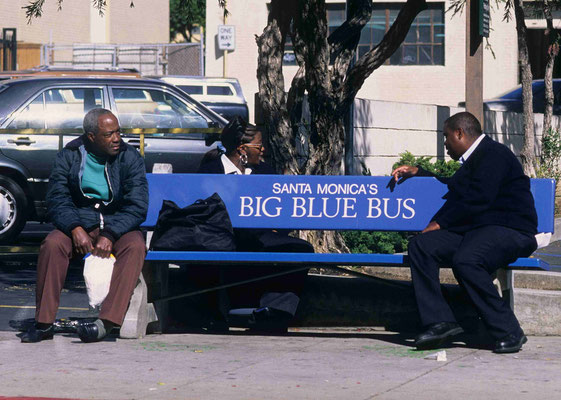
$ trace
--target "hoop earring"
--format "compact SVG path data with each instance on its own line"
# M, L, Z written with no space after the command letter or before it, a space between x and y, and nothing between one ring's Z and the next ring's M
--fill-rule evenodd
M248 162L248 158L246 153L241 153L239 157L241 164L241 165L245 167L246 166Z

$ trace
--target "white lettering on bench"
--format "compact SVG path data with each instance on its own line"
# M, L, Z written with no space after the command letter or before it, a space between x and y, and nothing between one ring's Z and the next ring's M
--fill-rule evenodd
M253 198L245 196L241 196L240 199L241 200L239 217L252 217L250 216L260 217L263 215L267 217L272 218L280 216L282 208L278 207L274 208L276 213L272 214L267 208L268 202L272 200L280 203L281 199L278 197L270 197L266 198L262 201L263 197L255 197L255 206Z
M312 194L311 186L307 183L296 183L282 184L277 182L273 184L273 194Z
M410 206L406 203L411 202L413 206L415 203L415 199L411 198L410 198L403 200L403 207L412 213L411 214L410 216L406 216L405 213L403 214L402 218L406 219L410 219L414 218L415 214L415 209Z
M383 213L384 217L390 219L394 219L400 216L404 219L412 219L415 214L415 210L407 203L410 202L413 206L415 203L415 199L411 198L405 199L397 198L397 209L394 215L390 215L388 211L389 198L385 198L381 199L377 198L368 198L368 214L366 218L379 218ZM404 211L402 215L402 207L411 213L409 216L406 216ZM383 211L382 211L381 207L383 201ZM376 213L374 215L374 209Z
M358 184L354 183L350 184L338 184L333 183L329 184L317 184L317 193L320 194L339 195L343 194L346 195L351 194L349 195L367 194L367 185L363 184Z
M342 218L356 218L357 214L355 210L356 200L355 198L328 198L324 197L320 199L322 203L315 202L316 198L312 197L305 198L301 197L293 197L292 218L301 218L305 217L310 218L324 218L322 217L332 218L339 217L341 213L341 201L342 203ZM332 204L336 204L336 212L331 214L327 211L334 208ZM314 207L314 204L318 204L322 204L318 207Z

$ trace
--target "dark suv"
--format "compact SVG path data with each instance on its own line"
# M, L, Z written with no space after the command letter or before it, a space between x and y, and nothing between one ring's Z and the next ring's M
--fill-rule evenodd
M142 150L145 159L147 171L162 170L183 173L196 171L202 156L210 149L216 135L227 121L173 86L159 80L115 78L28 78L0 82L0 243L6 243L17 236L27 221L43 221L45 214L45 196L49 176L56 153L67 143L83 133L82 123L85 113L93 108L100 107L110 109L119 119L124 141Z

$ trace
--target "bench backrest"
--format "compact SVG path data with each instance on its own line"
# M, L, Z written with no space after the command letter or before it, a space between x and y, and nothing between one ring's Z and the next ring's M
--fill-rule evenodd
M447 191L446 186L434 178L415 177L397 185L392 185L390 177L352 176L298 176L276 175L225 175L203 174L147 174L150 192L150 205L147 219L143 226L150 227L155 226L163 199L172 200L181 207L191 204L197 200L207 198L216 192L220 195L227 207L233 226L240 228L253 228L353 230L419 231L423 229L445 201L441 198ZM554 232L554 207L555 181L550 179L532 179L531 186L538 214L539 232Z

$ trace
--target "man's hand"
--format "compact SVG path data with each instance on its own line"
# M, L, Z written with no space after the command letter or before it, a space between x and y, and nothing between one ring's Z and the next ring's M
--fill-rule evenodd
M440 229L440 225L436 222L435 221L431 221L427 226L421 233L426 233L432 231L438 230Z
M113 243L107 238L103 236L99 235L97 238L94 249L93 248L92 254L99 257L104 258L109 258L111 254L112 250L112 247Z
M79 254L84 255L92 251L93 247L93 243L92 239L84 229L80 225L71 231L72 236L72 240L75 251Z
M408 178L413 176L417 174L418 172L418 167L406 165L404 165L395 169L391 174L394 178L396 182L400 179L403 178Z

